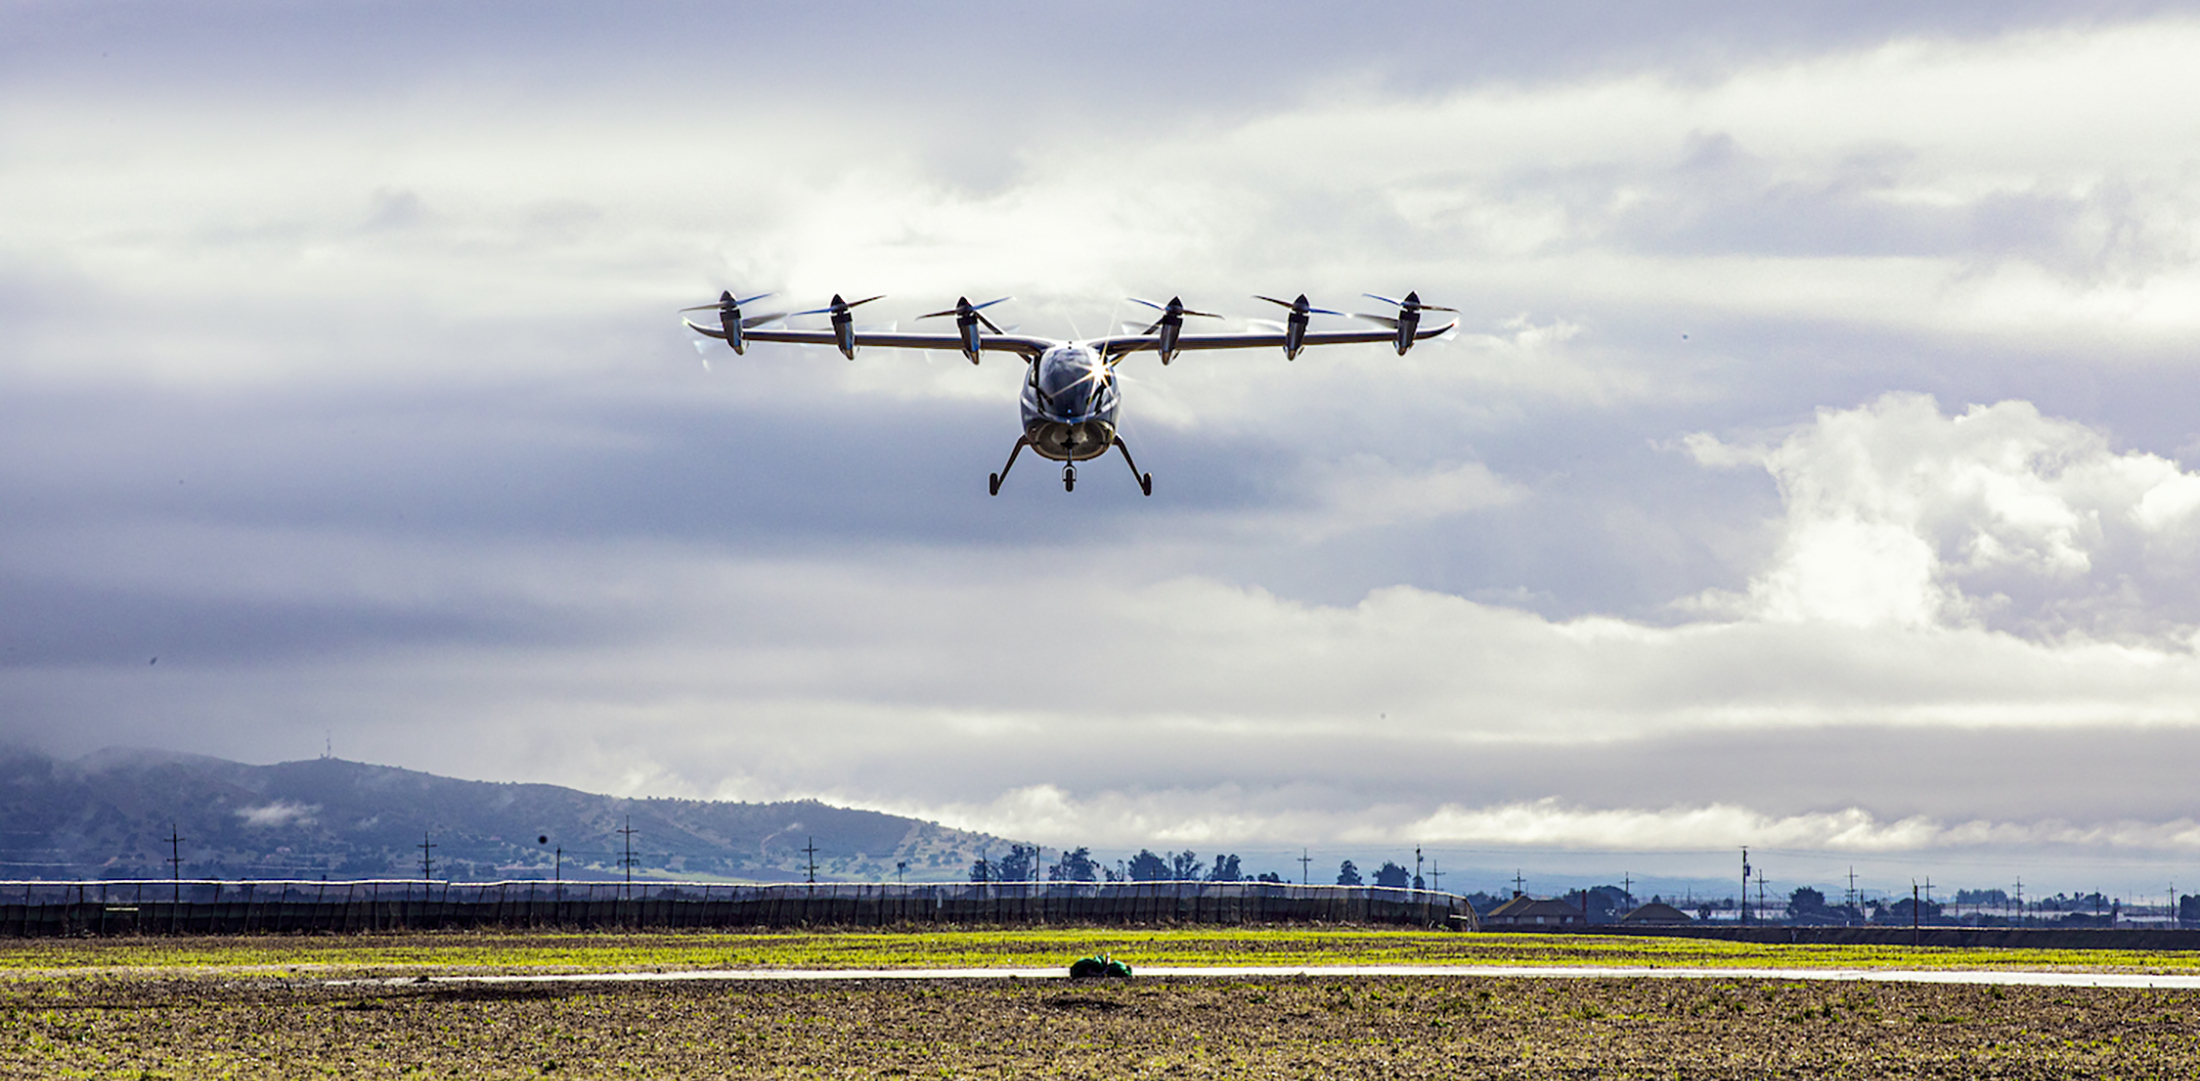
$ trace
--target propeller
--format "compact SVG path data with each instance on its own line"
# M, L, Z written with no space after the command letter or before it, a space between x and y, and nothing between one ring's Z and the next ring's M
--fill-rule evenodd
M1137 332L1141 335L1160 334L1159 353L1162 364L1166 366L1177 352L1184 317L1191 316L1220 319L1220 315L1186 308L1180 298L1173 295L1166 305L1134 297L1126 298L1133 302L1156 310L1162 313L1152 324Z
M1183 317L1188 316L1211 318L1224 318L1219 314L1187 309L1179 297L1173 297L1165 305L1135 297L1127 298L1132 302L1163 312L1162 316L1139 333L1150 334L1165 324L1172 322L1180 323Z
M789 317L823 314L833 315L837 319L851 309L884 298L883 293L855 301L845 301L836 293L827 307L787 313Z
M955 317L964 355L975 365L979 362L982 345L979 332L980 325L996 334L1006 333L984 315L982 310L1013 298L1004 297L974 305L965 297L958 297L954 308L921 315L919 319L951 316Z
M1396 306L1403 311L1429 311L1458 312L1456 308L1427 304L1419 300L1416 292L1409 292L1405 299L1396 299L1374 294L1363 294L1363 296Z
M992 332L997 334L1006 332L980 313L985 309L1014 298L1004 297L978 304L972 304L964 297L959 297L953 308L918 316L919 319L949 316L955 316L959 321L972 320L983 325Z
M1307 295L1301 294L1293 302L1256 294L1255 298L1290 309L1294 317L1310 314L1345 315L1345 313L1328 309L1311 307Z
M750 303L774 295L770 293L756 295L737 300L729 291L723 291L720 300L714 303L679 309L683 312L705 310L720 310L730 306L736 310Z
M1289 309L1285 331L1284 349L1287 360L1294 359L1304 349L1304 338L1307 331L1311 314L1340 315L1347 314L1331 310L1312 307L1306 295L1302 293L1293 301L1287 302L1276 298L1255 294L1256 298Z

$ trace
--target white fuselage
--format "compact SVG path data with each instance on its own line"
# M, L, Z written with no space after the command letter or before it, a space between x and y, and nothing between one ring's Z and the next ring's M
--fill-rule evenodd
M1109 450L1114 441L1121 394L1115 373L1095 349L1072 343L1048 349L1032 362L1021 394L1021 411L1026 437L1037 454L1057 461L1080 461L1095 458Z

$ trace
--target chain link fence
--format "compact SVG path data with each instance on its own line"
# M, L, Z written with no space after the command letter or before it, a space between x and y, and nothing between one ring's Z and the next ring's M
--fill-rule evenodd
M0 881L0 935L47 937L75 935L348 932L506 928L649 929L784 927L885 927L905 925L1184 924L1227 925L1298 923L1476 928L1473 908L1459 896L1432 890L1255 882L1174 881L1089 883L1039 882L928 884L626 882L525 880L465 883L428 880L178 880Z

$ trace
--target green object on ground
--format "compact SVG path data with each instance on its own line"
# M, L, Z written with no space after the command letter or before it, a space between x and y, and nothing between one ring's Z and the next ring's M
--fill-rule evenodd
M1133 972L1129 965L1112 959L1105 953L1081 958L1071 964L1070 975L1073 979L1112 978L1130 978Z

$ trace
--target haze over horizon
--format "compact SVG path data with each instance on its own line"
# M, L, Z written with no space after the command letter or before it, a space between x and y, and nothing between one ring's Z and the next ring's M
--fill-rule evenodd
M0 13L0 740L63 755L138 745L265 763L320 755L622 795L833 802L1051 843L1241 850L1397 846L1678 874L1719 874L1741 844L1783 853L1796 883L1962 867L1961 884L2156 893L2200 877L2200 824L2185 766L2200 750L2199 117L2200 4L1454 4L1162 7L1036 13L1008 5L851 5L828 21L795 4L15 3ZM1362 310L1407 290L1462 310L1462 335L1399 358L1378 347L1125 361L1127 436L1156 485L1149 500L1108 460L1070 494L1027 458L995 499L984 488L1016 437L1014 361L776 348L695 353L674 312L730 288L800 304L885 292L874 317L903 323L966 295L1032 334L1104 333L1142 296L1265 318L1255 292Z

